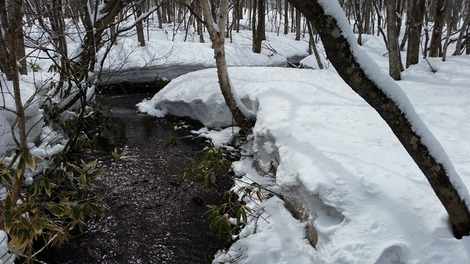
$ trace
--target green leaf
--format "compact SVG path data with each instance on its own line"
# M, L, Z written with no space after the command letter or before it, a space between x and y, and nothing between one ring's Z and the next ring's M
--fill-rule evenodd
M34 157L29 151L26 151L26 153L24 153L23 157L25 161L26 165L30 170L34 171L36 169L36 165Z
M48 178L44 178L43 180L44 188L45 191L47 196L50 197L51 195L51 187L50 180Z
M80 204L75 203L75 205L74 203L71 209L72 211L72 216L73 218L78 220L79 219L80 219L82 214L83 206Z
M12 215L10 210L4 210L2 216L3 214L3 220L4 224L3 228L5 228L7 232L8 232L12 224Z
M242 215L242 211L241 208L237 211L236 221L237 219L237 226L239 226L241 222Z
M5 210L9 210L11 209L13 205L12 202L11 193L9 192L7 192L4 202L4 204Z
M46 204L45 202L45 207L46 207L48 211L54 215L59 217L64 215L64 210L63 206L60 205L56 203L52 202L47 202Z

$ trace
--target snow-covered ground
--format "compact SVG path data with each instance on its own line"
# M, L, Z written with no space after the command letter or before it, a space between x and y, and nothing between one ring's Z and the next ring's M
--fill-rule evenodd
M316 70L255 67L235 67L229 69L232 83L244 103L256 114L257 120L250 148L253 156L234 163L234 170L247 181L254 180L283 195L287 200L301 206L302 211L310 216L307 222L297 221L285 207L281 199L272 197L258 204L249 203L263 213L261 217L251 219L229 251L219 253L213 262L261 263L470 263L470 240L467 236L460 240L454 238L444 209L428 184L426 179L378 114L347 86L331 67L325 70ZM429 61L438 71L433 74L425 61L406 70L398 83L411 101L414 108L442 145L466 186L470 186L470 95L469 86L470 56L449 57L446 63L437 58ZM184 115L198 120L208 127L219 128L232 125L232 120L220 94L215 69L207 69L182 76L176 79L151 99L138 104L140 110L156 116L173 115ZM388 67L385 48L378 37L365 37L364 50L386 71ZM315 249L306 238L305 229L308 222L314 226L319 237ZM271 164L277 167L276 172L263 175L252 167L255 159L266 172Z
M209 37L205 36L206 43L199 43L199 37L190 34L184 43L185 32L173 32L170 27L162 30L150 25L146 46L140 47L135 35L118 39L117 43L108 55L104 64L103 83L120 81L137 82L152 82L157 76L172 79L187 71L206 68L215 67L214 56ZM232 40L226 39L226 57L228 66L286 66L288 58L306 56L308 41L304 40L298 41L293 41L295 35L278 35L272 32L267 32L262 51L259 55L251 51L252 43L252 31L240 31L240 33L233 32Z
M158 29L155 24L149 26L146 37L149 39L144 47L139 47L134 30L118 38L116 43L109 52L103 64L104 82L114 81L143 82L153 82L157 76L164 77L175 77L188 70L203 68L215 67L213 51L208 43L198 43L199 37L193 33L188 33L187 42L183 42L186 32L173 30L172 25L165 25L165 29ZM27 119L28 141L31 153L38 158L43 158L61 151L66 143L66 138L44 125L43 112L40 106L45 98L40 96L45 94L49 81L57 77L55 71L48 71L53 63L48 57L39 50L33 50L27 49L26 53L31 56L27 58L28 66L34 65L35 69L28 68L28 75L20 76L20 84L25 113ZM228 64L234 66L287 66L287 58L306 56L308 43L304 40L294 41L294 35L277 35L268 31L262 54L252 54L251 49L251 31L242 31L233 35L233 41L226 42ZM0 81L0 157L16 146L12 132L12 125L15 121L15 104L13 94L13 84L2 77ZM0 257L0 261L6 260L9 255L5 255L7 242L6 233L0 230ZM69 53L74 54L79 47L75 33L67 36L69 48ZM41 36L40 31L34 26L25 30L32 35ZM0 187L0 199L4 198L7 190ZM102 49L98 54L99 60L105 55ZM26 182L32 182L32 176L28 174ZM4 162L11 161L7 157ZM116 76L116 70L121 72ZM204 38L209 41L207 34ZM12 257L7 261L13 261Z
M247 181L255 180L294 203L302 205L302 210L310 216L307 222L296 220L285 207L282 200L276 197L267 199L258 204L248 203L263 214L258 218L252 218L228 252L219 252L214 261L233 261L239 263L470 263L470 241L468 237L458 240L453 237L445 211L422 174L380 117L340 79L332 67L325 70L317 70L257 67L234 67L229 70L232 83L245 104L257 115L252 144L245 146L254 156L234 163L234 170ZM470 187L470 95L469 86L470 56L449 57L445 63L437 59L429 60L438 71L433 74L425 61L406 70L399 84L411 101L417 112L442 145L466 186ZM174 80L152 99L138 105L140 110L156 116L173 115L186 115L198 120L210 128L220 128L232 125L231 117L219 91L215 69L208 69L187 74ZM176 65L214 67L213 54L209 44L182 43L182 34L177 35L174 43L172 32L153 29L146 47L138 47L136 35L121 38L108 56L104 71L121 69L129 71L143 67L171 66ZM250 32L234 33L234 44L227 43L228 63L232 66L268 66L283 65L287 57L305 54L308 45L305 41L295 42L292 35L285 36L268 33L268 41L261 56L251 53ZM33 152L38 156L56 151L45 136L61 139L48 128L32 130L30 141ZM388 67L385 48L380 38L364 36L364 50L386 72ZM9 131L13 115L7 111L0 111L0 154L13 145ZM35 87L30 85L46 77L23 77L22 85L25 96L34 92ZM314 226L318 234L318 243L314 249L307 240L305 230L307 223ZM32 125L42 116L34 99L29 110ZM226 129L219 133L205 130L198 133L219 139L226 137L233 129ZM262 175L252 167L255 159L266 172L273 163L278 170ZM125 78L154 78L158 71L144 77L134 72ZM3 93L6 105L10 107L14 105L11 97ZM304 63L316 67L315 60L309 57ZM36 146L32 142L38 137L44 144ZM45 73L48 62L38 62Z

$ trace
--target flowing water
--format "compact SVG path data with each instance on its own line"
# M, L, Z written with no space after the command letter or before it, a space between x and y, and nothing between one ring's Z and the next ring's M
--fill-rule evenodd
M62 248L49 250L41 256L41 260L47 263L134 263L210 263L217 250L223 247L224 241L218 239L210 232L208 224L203 215L206 210L206 205L219 203L224 186L216 190L203 187L187 178L181 185L175 185L173 180L188 157L192 157L207 144L202 140L189 136L188 128L181 121L165 119L159 119L135 113L135 104L150 95L136 94L123 96L105 96L100 100L110 111L110 122L99 141L99 165L106 170L106 175L96 181L97 194L102 197L106 206L104 219L91 220L85 233L71 238ZM124 157L118 162L114 161L110 154L115 147ZM175 132L175 127L183 128Z

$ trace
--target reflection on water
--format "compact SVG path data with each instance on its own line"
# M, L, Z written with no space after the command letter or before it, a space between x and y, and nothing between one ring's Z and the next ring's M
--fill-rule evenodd
M198 205L193 202L193 197L201 197L207 205L219 202L219 191L204 188L189 181L184 182L179 186L174 186L170 183L172 176L176 175L188 157L205 146L200 140L184 139L173 130L174 125L171 121L153 118L145 115L136 114L134 105L143 99L145 95L132 95L130 96L108 96L100 100L110 108L111 122L99 142L104 155L100 155L100 165L107 171L106 176L97 181L97 191L106 203L106 216L102 219L89 221L89 228L84 234L74 237L61 248L48 251L42 256L42 260L48 263L210 263L216 251L223 246L223 241L218 240L209 230L208 225L203 216L207 208L203 205ZM126 153L126 158L120 162L113 162L110 153L115 148ZM170 142L176 142L175 146L168 147Z

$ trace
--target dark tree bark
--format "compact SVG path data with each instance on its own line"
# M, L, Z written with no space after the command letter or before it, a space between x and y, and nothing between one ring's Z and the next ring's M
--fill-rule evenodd
M289 32L289 4L288 0L283 0L285 1L284 10L284 33L286 36Z
M0 70L6 75L7 79L11 79L12 74L14 73L10 72L11 68L9 67L8 66L8 52L6 39L4 38L4 34L0 34ZM7 22L8 17L6 11L6 4L5 0L0 0L0 20L1 26L3 31L6 32L7 30L8 20Z
M423 24L423 20L425 9L425 0L417 0L415 1L411 1L411 8L409 20L408 43L407 51L406 66L407 68L411 65L419 63L419 57L420 41Z
M252 32L253 42L252 49L254 53L261 53L262 45L262 41L266 39L265 34L265 9L264 0L253 0L253 4L252 23L253 27L252 28Z
M265 22L266 13L266 9L265 0L257 0L258 2L258 18L257 31L258 37L261 41L266 40L265 28L266 20Z
M356 60L353 54L351 46L355 43L349 43L340 32L342 31L334 18L326 14L321 5L315 0L289 0L289 2L302 11L307 19L313 23L321 38L329 59L345 82L370 105L374 108L388 125L426 177L438 198L439 198L449 215L449 219L453 226L454 234L458 238L470 234L470 214L467 206L451 182L443 165L437 161L435 157L429 152L429 147L423 143L420 137L412 128L412 124L393 99L388 97L380 88L378 84L374 83L365 73L362 67Z
M397 0L386 0L387 18L387 34L388 44L387 49L388 47L389 63L389 74L393 79L397 80L401 80L401 63L400 52L398 42L398 31L397 26L398 28L397 5Z
M300 41L301 37L301 12L298 10L296 10L295 15L295 29L296 35L295 39L296 41Z
M162 14L163 4L162 6L159 2L159 0L155 0L156 5L158 6L157 11L158 27L160 29L164 28L163 27L163 18Z
M359 0L354 0L355 25L357 26L357 30L358 36L357 43L360 45L362 45L362 38L363 30L361 12L361 6Z
M462 44L466 31L468 34L468 30L467 30L470 24L470 4L469 2L468 7L467 14L462 25L461 30L458 37L455 50L454 55L461 55L462 49ZM469 37L467 33L467 41ZM467 45L467 50L469 49Z
M61 91L64 83L69 75L68 66L68 51L66 39L65 28L64 15L62 11L62 7L63 3L62 0L53 0L50 4L49 12L47 13L51 26L52 31L51 35L55 36L53 40L55 48L60 55L61 53L60 59L59 70L60 78L58 83L58 87L57 91ZM43 17L39 17L38 21L44 29L48 28L42 18Z
M368 34L373 34L372 32L373 26L372 27L371 24L373 25L372 15L372 0L366 0L363 5L363 19L364 23L363 30Z
M136 30L138 41L140 45L141 46L145 46L145 38L143 28L143 24L142 20L139 20L136 24ZM136 7L135 8L135 16L137 20L142 14L142 4L144 3L138 3Z
M435 6L433 20L434 18L434 25L432 33L430 45L429 50L429 57L439 57L442 49L441 42L442 32L445 16L445 4L446 6L445 0L434 0L434 2Z

